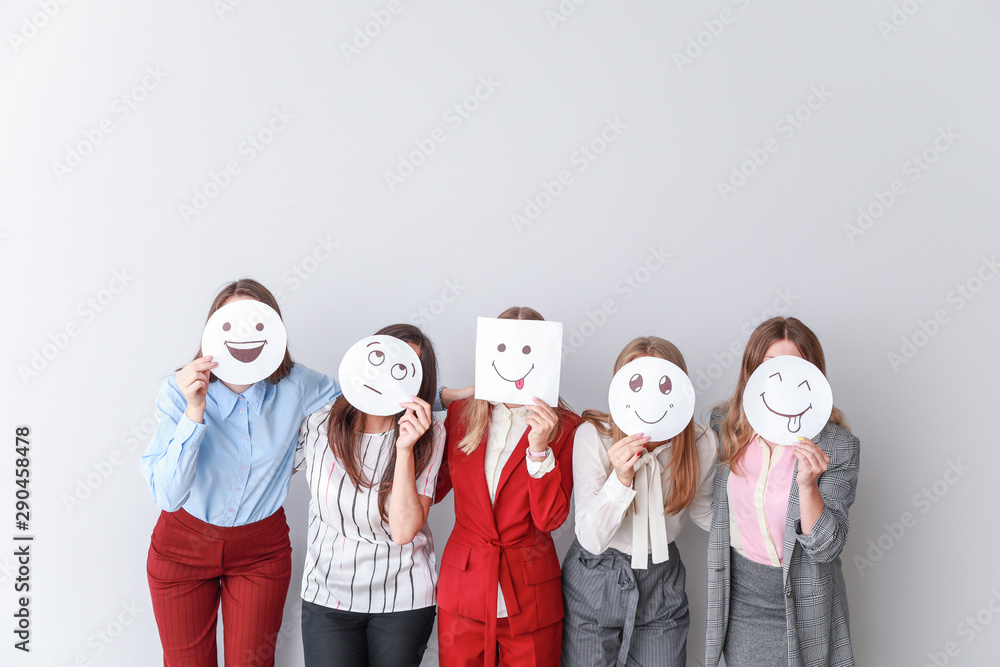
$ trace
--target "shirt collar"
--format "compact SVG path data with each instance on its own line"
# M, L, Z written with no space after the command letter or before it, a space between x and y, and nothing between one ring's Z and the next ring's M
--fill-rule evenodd
M507 407L503 402L490 401L490 403L494 409L494 414L499 414L501 415L508 414L512 417L519 417L526 418L528 410L526 406L517 407L512 409Z
M228 419L237 404L240 395L232 391L222 382L218 380L209 384L208 394L213 398L223 419ZM242 395L250 408L256 414L260 414L266 391L266 380L262 380L251 385Z

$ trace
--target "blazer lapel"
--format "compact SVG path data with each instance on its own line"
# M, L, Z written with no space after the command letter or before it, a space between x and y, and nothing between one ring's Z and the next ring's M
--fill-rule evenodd
M472 492L481 505L483 517L488 517L489 525L493 527L495 534L496 530L495 517L486 478L485 465L486 451L488 444L489 429L487 429L478 447L470 454L466 455L457 453L461 456L466 456L466 460L461 473L469 475L472 485Z

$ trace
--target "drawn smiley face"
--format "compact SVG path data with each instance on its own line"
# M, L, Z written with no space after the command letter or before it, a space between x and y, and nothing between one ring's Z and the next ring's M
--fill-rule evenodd
M627 436L642 432L654 441L668 440L684 430L693 417L695 402L695 393L693 385L684 371L672 362L656 357L640 357L624 365L614 376L610 385L608 397L612 419Z
M518 320L480 317L477 324L475 398L514 404L530 404L535 396L552 405L558 402L559 376L561 365L562 337L562 324L558 322L531 320Z
M345 354L340 365L338 376L344 396L352 406L365 413L380 416L395 415L402 411L399 403L411 401L411 397L418 394L422 380L421 362L416 352L409 344L395 337L384 335L375 335L363 339L354 344Z
M265 304L251 299L239 299L226 304L213 313L206 324L202 338L202 353L211 356L219 364L212 372L219 378L232 384L251 384L270 376L280 365L285 355L287 333L281 319L276 311Z
M793 444L800 437L813 438L823 429L832 411L832 392L825 376L816 366L801 358L793 355L782 355L767 360L758 367L748 380L743 395L744 411L752 428L765 439L778 444Z
M523 345L519 351L521 356L515 352L507 355L508 349L506 343L501 342L496 346L497 356L492 362L491 366L499 377L504 381L513 383L517 390L524 389L525 380L535 367L531 357L532 350L530 345ZM507 370L508 368L514 371L511 377L506 377L498 366L498 362Z

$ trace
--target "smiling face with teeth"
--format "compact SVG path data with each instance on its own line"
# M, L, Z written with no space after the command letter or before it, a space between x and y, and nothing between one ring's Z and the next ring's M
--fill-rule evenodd
M684 430L693 417L695 402L695 391L690 379L682 369L668 360L651 356L643 356L635 359L622 366L614 376L609 389L608 399L612 418L617 426L627 435L642 433L648 436L655 442L669 440Z
M777 444L793 444L800 437L813 438L822 430L830 416L833 404L831 387L820 369L796 354L780 354L764 361L753 373L748 380L743 394L743 407L751 427L765 439Z
M280 366L285 356L286 332L279 314L266 304L252 299L240 298L231 300L213 313L206 324L202 339L202 350L205 355L211 354L218 365L212 372L224 382L236 385L251 384L268 377Z

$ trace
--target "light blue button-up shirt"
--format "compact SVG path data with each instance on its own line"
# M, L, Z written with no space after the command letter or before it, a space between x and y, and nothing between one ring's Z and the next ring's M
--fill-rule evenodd
M218 380L209 384L203 423L195 423L185 416L186 400L172 375L163 382L157 400L158 427L141 461L141 468L159 508L172 512L182 507L191 515L205 522L226 527L246 525L267 518L280 508L286 497L290 481L299 427L304 418L335 398L341 391L334 379L296 363L289 374L276 385L265 380L252 384L243 394L236 394Z

